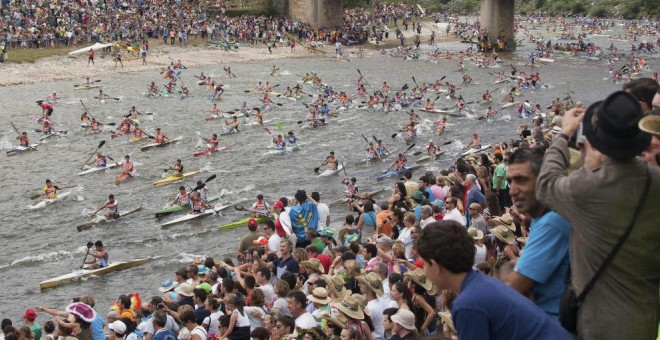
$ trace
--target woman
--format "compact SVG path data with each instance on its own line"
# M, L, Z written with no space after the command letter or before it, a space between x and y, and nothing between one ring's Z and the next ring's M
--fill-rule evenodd
M490 182L487 175L486 176L486 171L484 167L478 167L476 172L477 174L477 179L481 190L485 197L490 191L490 186L489 184Z
M394 207L398 204L404 205L407 209L408 205L405 199L406 195L406 189L404 183L399 181L395 183L392 195L390 197L388 200L388 204L389 210L393 210Z
M392 233L391 238L394 240L398 239L399 236L401 232L404 228L403 221L405 213L401 209L397 208L396 208L392 210L391 211L390 215L392 227Z
M68 305L65 310L68 314L68 319L64 320L58 315L55 316L55 320L59 327L63 327L71 329L71 334L74 334L77 339L82 340L90 340L92 335L90 327L91 323L97 316L95 311L89 305L79 302Z
M346 260L343 264L344 272L343 274L345 281L344 287L349 291L353 293L360 293L360 291L356 278L358 276L361 274L360 270L360 266L356 260ZM333 270L331 268L330 272L331 276L333 274Z
M334 303L331 305L345 315L348 319L347 326L351 326L356 330L356 334L351 339L350 335L348 339L373 340L372 333L374 329L371 323L371 319L363 313L363 311L357 299L349 295L342 300ZM341 339L345 339L344 334L345 327L342 331L342 335Z
M411 306L413 305L412 299L412 295L410 291L403 282L398 282L393 284L390 292L392 301L389 306L399 309L404 309L411 310Z
M275 281L274 288L274 292L277 298L273 303L273 308L272 306L273 311L278 311L282 314L288 315L289 311L287 302L286 298L290 291L290 288L287 282L279 279Z
M250 324L250 328L252 332L258 327L264 327L264 323L262 319L262 315L267 315L269 311L265 305L265 298L264 294L260 288L255 288L251 295L251 306L244 307L244 310L248 317Z
M500 216L502 213L498 199L498 195L493 192L489 192L486 196L486 207L483 212L484 215L493 216Z
M403 275L408 279L408 287L413 293L411 310L415 316L415 326L421 335L424 336L435 333L437 329L436 314L434 309L436 305L435 295L437 290L430 280L428 280L423 270L418 268L407 272Z
M374 210L373 202L367 200L362 207L363 211L358 220L357 225L359 237L358 238L358 242L361 243L362 235L364 235L368 238L373 238L376 228L376 214Z
M250 340L250 321L247 315L243 309L243 298L239 295L233 294L229 294L225 297L224 301L226 312L230 317L228 327L221 337L221 339L236 340Z
M406 212L403 219L403 224L405 228L401 231L397 240L401 241L405 246L405 258L407 259L411 258L411 251L414 240L411 234L414 226L418 223L413 212Z
M190 310L186 310L179 315L179 319L181 322L182 326L190 332L190 335L184 340L207 340L207 331L203 326L197 325L197 318L195 312Z
M458 184L453 184L450 188L449 195L454 198L456 198L457 205L456 205L459 212L463 215L465 214L464 205L464 194L465 194L462 186Z
M363 338L358 338L358 333L355 327L347 325L341 331L340 339L343 340L359 340Z
M327 321L327 325L325 329L325 335L327 340L337 340L341 339L341 333L343 329L347 324L349 320L344 314L340 313L334 314L323 314L322 319Z
M473 266L476 270L476 264L486 261L488 256L488 252L487 248L483 243L484 233L480 230L474 227L471 227L467 229L469 235L473 238L475 245L475 254Z

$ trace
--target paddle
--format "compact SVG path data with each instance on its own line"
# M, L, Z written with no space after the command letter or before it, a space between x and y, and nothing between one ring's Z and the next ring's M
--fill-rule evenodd
M419 87L414 76L412 76L413 82L414 82L416 87Z
M363 75L359 69L357 69L357 71L363 79L368 86L373 87L366 79Z
M403 153L403 155L404 155L415 146L415 143L414 143L408 147ZM387 173L392 168L396 165L396 160L387 170L383 171L383 173Z
M280 131L283 136L285 135L282 125L278 122L277 122L274 124L276 128Z
M103 205L100 207L90 215L90 217L95 215L101 210L107 206L105 205Z
M81 269L83 268L90 250L94 244L92 242L88 242L87 245L87 250L85 256L81 265L80 268Z
M459 96L459 100L460 99L464 102L466 107L469 111L470 113L474 115L474 113L472 109L470 108L468 104L470 103L465 102L462 96Z
M91 113L89 109L88 111L88 108L87 108L82 100L80 100L80 102L85 110L88 114L90 117L95 118Z
M202 189L206 183L207 183L215 179L216 177L216 175L214 174L208 178L204 181L202 185L199 185L192 189L192 191L196 191Z
M366 141L368 145L370 143L368 139L367 138L363 132L362 135L362 136L365 141L365 143Z
M83 169L85 165L86 165L96 152L105 144L105 140L102 140L99 144L95 150L90 156L85 163L81 166L81 170Z

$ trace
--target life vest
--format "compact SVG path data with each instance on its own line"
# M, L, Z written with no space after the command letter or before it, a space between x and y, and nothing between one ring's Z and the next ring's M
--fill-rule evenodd
M108 208L108 212L112 213L113 214L119 214L119 210L118 206L119 202L116 200L114 200L114 207L110 208ZM107 206L109 203L109 201L107 201L106 204Z
M187 192L183 195L180 193L176 195L176 200L180 206L181 205L186 206L190 204L190 196Z
M192 209L194 213L201 213L203 209L203 207L204 201L200 199L198 200L193 200L192 203Z
M96 159L97 166L101 167L105 167L107 163L106 157L104 156L97 156Z
M57 188L56 190L55 186L50 186L52 187L45 186L43 189L47 198L49 199L53 199L56 198L56 194Z

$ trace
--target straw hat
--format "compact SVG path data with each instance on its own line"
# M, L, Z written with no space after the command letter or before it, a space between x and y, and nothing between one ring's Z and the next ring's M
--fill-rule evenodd
M339 299L343 298L346 294L347 290L344 286L344 281L340 275L326 275L328 274L322 276L327 284L326 288L330 290L335 293L336 298Z
M396 314L392 315L391 318L392 322L398 324L404 328L410 330L416 330L415 323L415 316L410 310L404 309L399 309Z
M511 230L501 225L497 226L489 231L494 235L501 241L507 244L511 244L514 242L515 238Z
M332 323L341 329L345 327L348 323L350 320L344 314L340 313L335 313L333 314L323 314L321 318L326 320Z
M361 307L364 314L368 316L371 316L370 310L367 307L367 301L365 296L361 294L357 293L353 293L352 296L352 297L356 299Z
M384 291L381 278L377 273L373 272L369 272L368 274L356 277L356 280L366 285L370 289L379 297L383 295Z
M193 289L191 285L187 283L183 283L176 288L175 287L175 292L180 295L183 296L190 297L194 296L194 294Z
M311 295L307 295L307 299L313 302L320 303L318 304L326 305L332 301L332 300L328 295L328 293L326 289L322 287L318 287L313 290L313 291Z
M483 239L484 235L484 233L480 230L474 227L471 227L467 229L468 234L474 239L476 240L480 240Z
M517 240L517 241L522 244L526 244L528 238L526 237L519 237L515 239Z
M639 121L638 125L639 129L645 132L653 135L660 138L660 116L651 115L647 115Z
M324 268L321 263L317 258L312 258L306 261L302 261L300 264L307 268L322 274L325 272Z
M432 282L427 278L424 271L419 268L414 269L416 270L410 271L405 271L404 276L415 282L429 292L429 294L434 295L437 290L434 286Z
M507 228L512 231L516 231L516 227L510 214L505 213L502 216L493 218L492 220L497 224L495 225L501 225Z
M348 295L340 301L332 303L332 307L336 308L350 318L358 320L364 319L364 314L358 300L354 296Z
M447 311L448 312L439 312L438 314L440 318L442 323L447 325L454 334L456 334L456 330L452 319L451 316L451 312Z

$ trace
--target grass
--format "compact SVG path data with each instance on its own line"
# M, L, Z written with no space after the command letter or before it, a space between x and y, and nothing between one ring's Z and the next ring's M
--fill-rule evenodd
M33 63L39 59L53 56L64 55L71 51L72 51L80 47L59 47L57 48L17 48L8 50L8 59L4 62L17 63Z

